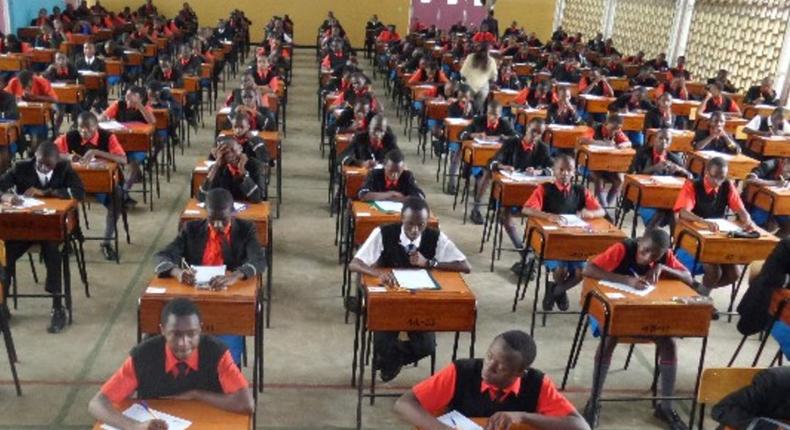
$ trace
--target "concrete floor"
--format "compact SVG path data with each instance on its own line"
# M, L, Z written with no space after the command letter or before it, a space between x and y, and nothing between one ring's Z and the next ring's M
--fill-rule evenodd
M344 324L340 295L341 270L333 243L335 219L329 217L326 193L328 177L325 160L318 153L319 122L316 116L316 65L313 50L297 50L294 62L294 78L289 93L288 136L284 143L284 201L281 218L274 222L274 295L272 325L265 338L265 392L259 402L258 426L277 429L346 428L354 427L356 391L349 386L353 324ZM0 429L42 429L89 428L92 422L86 404L105 379L120 365L135 342L136 301L152 274L151 256L175 236L178 216L188 197L189 172L196 161L206 156L211 143L213 114L206 113L206 124L183 155L178 157L178 170L170 183L162 182L162 194L151 213L141 205L130 214L132 245L121 245L121 265L103 261L97 243L89 243L86 248L92 297L87 299L74 275L75 323L60 335L46 334L49 301L25 299L13 313L12 328L20 360L18 367L23 386L23 397L15 397L4 351L0 356ZM477 352L482 355L494 335L512 328L528 329L531 297L521 303L516 314L510 311L515 279L509 271L513 256L505 254L492 274L488 269L490 247L482 254L477 253L482 227L462 223L460 210L452 211L452 197L442 194L435 178L435 162L422 164L416 154L416 139L408 143L379 81L374 84L408 160L441 223L441 227L469 258L474 272L465 278L478 297L479 307ZM577 317L555 316L535 332L539 352L535 365L559 383L576 324ZM627 348L621 347L614 358L606 394L642 395L648 391L652 374L653 347L639 346L629 371L620 371ZM602 429L660 428L648 403L605 403L600 421ZM713 323L706 366L725 366L739 337L734 325L721 321ZM565 394L581 409L589 393L595 342L588 341ZM700 340L679 340L680 366L677 386L684 395L693 390ZM408 428L391 413L392 399L379 399L375 406L363 406L363 427L374 429ZM393 383L377 385L383 390L403 391L429 374L426 362L417 368L407 368ZM438 335L437 367L449 363L451 353L452 334ZM103 208L95 204L89 211L91 234L98 234L103 224ZM40 291L44 286L33 284L26 264L20 264L20 286L22 291ZM727 306L727 292L715 295L719 309ZM752 356L757 342L748 342L743 357ZM678 407L684 417L689 413L690 402L682 402ZM461 351L468 351L469 336L462 336ZM578 304L578 291L572 291L572 302Z

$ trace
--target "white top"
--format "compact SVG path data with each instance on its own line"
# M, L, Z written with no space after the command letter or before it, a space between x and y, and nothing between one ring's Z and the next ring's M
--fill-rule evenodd
M498 73L496 62L492 57L488 56L488 62L485 70L482 70L472 67L472 62L473 54L469 54L465 59L460 71L461 76L465 78L466 82L472 90L472 91L476 93L487 87L489 82L497 79Z
M759 131L761 123L762 118L760 115L756 115L746 124L745 128L755 131ZM782 130L790 132L790 124L787 120L783 120ZM770 127L773 126L771 116L766 117L768 126Z
M47 173L45 174L36 169L36 171L39 181L40 185L43 187L47 185L51 179L53 174L53 170L51 170Z
M360 260L369 266L371 266L377 262L383 252L384 245L380 228L376 227L372 232L357 252L354 257ZM444 233L440 232L435 255L434 257L438 263L445 263L466 260L466 257ZM421 241L421 236L412 242L407 236L401 228L400 239L400 245L407 249L412 244L415 248L419 248Z

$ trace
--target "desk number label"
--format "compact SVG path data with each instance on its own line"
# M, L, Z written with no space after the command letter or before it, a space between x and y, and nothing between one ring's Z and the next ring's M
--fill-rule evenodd
M411 327L432 327L436 325L436 322L434 318L410 318L408 321L408 325Z

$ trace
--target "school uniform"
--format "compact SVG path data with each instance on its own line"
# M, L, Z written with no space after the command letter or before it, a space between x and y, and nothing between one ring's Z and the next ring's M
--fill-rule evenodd
M89 109L95 106L100 109L106 108L108 95L106 86L103 86L98 89L87 89L85 93L85 100L83 104L85 109ZM82 56L75 62L75 68L79 71L106 72L106 63L100 58L94 55L94 57L90 58Z
M732 113L738 112L738 107L733 100L729 97L722 95L717 97L713 97L709 98L705 105L701 106L702 112L707 113L715 112L719 111L727 113L727 112Z
M566 125L575 125L581 123L583 120L576 109L571 110L569 109L560 112L560 108L559 103L552 103L547 110L547 123L551 124Z
M33 187L49 193L49 196L54 198L83 200L85 196L84 187L79 177L73 169L68 161L59 161L53 170L46 175L41 174L36 167L35 158L18 161L0 177L0 191L4 193L13 192L20 194ZM3 272L3 284L7 291L10 285L10 280L15 272L15 262L26 253L31 246L37 243L41 245L41 251L47 271L45 286L46 291L52 294L62 294L62 257L59 249L60 242L5 241L6 268ZM59 305L60 300L55 298L55 302Z
M358 259L369 266L375 266L381 268L413 268L409 260L408 250L415 249L427 260L435 259L438 263L447 263L466 260L465 256L445 234L433 228L426 228L419 237L412 241L406 236L401 223L380 226L374 229L353 258ZM435 332L408 332L408 340L399 340L399 332L375 332L374 337L374 366L384 371L414 362L432 354L435 349Z
M773 125L773 121L770 115L765 117L759 115L755 115L745 126L745 128L755 131L764 132L770 132ZM784 132L790 131L790 121L783 120L777 129Z
M759 274L749 282L749 287L737 307L740 318L737 324L738 331L744 335L752 335L766 329L771 318L768 312L772 296L775 290L790 287L790 238L783 238L766 259ZM784 351L790 351L788 347ZM786 345L790 347L790 342Z
M564 64L558 64L552 71L552 78L560 82L566 82L577 83L581 80L581 75L578 69L569 67Z
M265 107L261 106L258 106L254 115L253 115L248 112L243 113L249 117L250 130L263 131L276 131L278 126L275 115ZM235 119L235 116L238 115L237 109L235 106L230 114L231 119Z
M523 171L528 168L532 168L539 171L538 175L543 176L548 176L552 175L552 168L553 162L548 145L539 139L535 142L524 142L520 137L514 137L505 140L500 148L491 159L489 163L489 171L498 171L498 166L502 164L511 166L517 171Z
M729 154L736 154L737 150L730 147L729 144L729 140L722 137L718 137L708 143L708 145L703 148L704 150L713 151ZM696 148L697 144L710 136L709 130L696 130L692 145ZM731 135L730 138L734 141Z
M31 94L39 96L47 96L57 100L57 96L52 88L51 83L45 78L41 76L33 75ZM48 125L23 125L21 128L22 135L28 135L35 136L42 140L47 138L49 131ZM14 95L18 100L23 98L24 94L24 89L17 77L13 77L8 82L4 91Z
M785 168L785 159L779 158L774 159L768 159L761 162L751 173L759 179L777 181L783 177ZM759 226L765 226L769 220L773 219L781 224L790 223L790 216L784 215L774 216L765 210L753 205L752 202L748 202L749 212L753 222Z
M383 163L386 153L394 149L398 149L396 136L389 127L380 142L372 141L369 131L362 131L355 134L351 139L351 143L345 151L338 156L342 164L351 165L360 165L364 162L370 160L374 160L378 163Z
M552 380L541 371L533 368L528 369L508 387L501 391L486 382L482 378L483 359L461 359L454 362L425 380L415 385L411 390L422 407L431 414L438 415L451 410L456 410L467 417L490 417L498 412L524 412L553 417L564 417L576 413L575 408L557 389Z
M405 196L414 197L425 199L425 194L422 189L418 186L417 182L412 172L408 170L403 171L396 181L390 181L386 176L383 168L372 169L368 174L365 181L358 193L360 197L366 193L373 192L380 192L397 191Z
M645 129L655 129L670 128L685 129L685 122L684 118L676 116L670 109L663 111L658 107L654 106L646 112L644 126Z
M118 100L113 103L103 112L103 116L121 123L136 122L146 123L145 118L139 110L130 108L127 104L125 100ZM131 151L127 153L128 160L139 163L144 162L147 157L147 153L144 151ZM146 106L145 107L149 112L153 113L150 107Z
M460 138L463 140L472 134L482 133L488 136L493 136L510 137L517 136L509 121L500 118L494 123L489 122L487 116L479 115L472 119L472 121L460 134Z
M751 384L729 395L720 401L712 408L711 413L712 418L721 424L722 429L725 425L738 430L751 429L758 430L779 429L778 424L763 424L749 427L760 417L784 421L790 420L790 367L775 367L760 371L754 378Z
M242 175L236 166L225 164L212 180L207 176L197 193L197 198L200 202L204 202L209 191L215 188L222 188L227 190L232 194L234 201L242 201L252 203L259 203L267 199L267 190L265 181L261 171L261 163L254 158L248 158L245 167L246 173Z
M771 90L771 91L767 93L762 91L761 86L757 85L750 87L747 91L744 97L744 104L754 104L758 98L762 98L763 100L761 104L775 105L775 106L779 104L779 100L775 91Z

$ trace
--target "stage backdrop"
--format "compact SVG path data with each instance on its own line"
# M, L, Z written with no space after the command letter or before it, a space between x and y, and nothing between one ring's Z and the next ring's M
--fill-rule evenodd
M454 24L460 21L467 26L471 24L479 25L486 15L487 10L479 0L411 0L412 12L412 22L418 20L422 23L428 25L435 25L439 28L445 30L450 28Z

